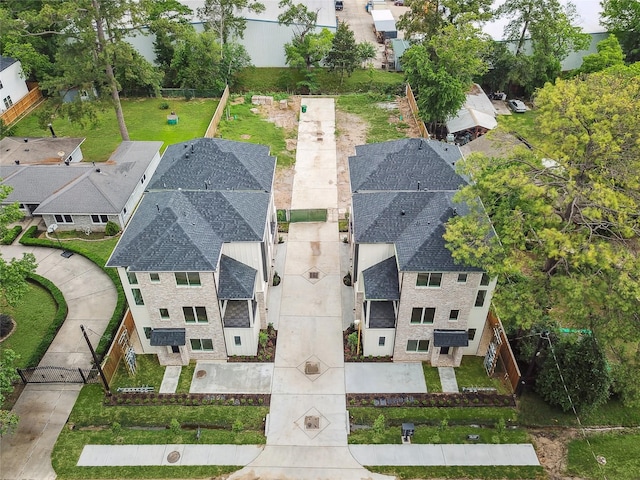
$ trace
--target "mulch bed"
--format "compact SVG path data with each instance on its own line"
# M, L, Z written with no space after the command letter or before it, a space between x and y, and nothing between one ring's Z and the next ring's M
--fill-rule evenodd
M351 407L461 407L516 407L515 397L511 395L507 395L492 393L476 392L474 393L440 393L384 394L347 394L347 405Z
M267 362L274 362L275 358L277 339L277 332L270 323L266 331L268 337L265 345L259 345L257 351L257 355L253 356L228 356L228 362L235 363L241 362L254 363L258 362L262 363Z
M347 362L392 362L394 357L388 356L372 356L356 355L358 349L352 348L349 344L348 339L349 335L358 331L352 326L343 331L343 339L344 361ZM362 352L362 344L359 346L361 347L360 351Z

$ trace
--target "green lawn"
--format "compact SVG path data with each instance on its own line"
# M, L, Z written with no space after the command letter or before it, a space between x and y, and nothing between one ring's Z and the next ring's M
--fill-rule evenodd
M460 366L455 368L457 383L460 389L464 387L496 388L498 393L509 394L512 392L498 379L489 377L486 372L483 363L485 357L466 355L463 358Z
M446 418L449 425L468 425L473 424L494 425L502 419L508 424L518 424L518 415L515 409L510 407L475 407L471 408L457 407L399 407L387 408L365 407L350 407L349 412L353 422L358 425L365 425L372 426L377 417L382 413L385 417L386 425L399 427L403 422L409 422L419 425L440 425L442 420Z
M121 99L124 114L131 140L153 140L165 142L162 150L171 144L203 136L219 102L217 99L193 99L189 101L182 99L142 98L144 99ZM57 136L80 137L87 137L81 148L86 161L105 162L121 142L119 131L113 109L109 108L99 113L98 125L81 127L62 118L54 119L52 123ZM15 130L15 136L49 136L49 130L38 127L37 109L18 123ZM179 115L178 125L167 125L166 115L173 110ZM163 102L169 103L169 109L165 110L159 108Z
M527 443L531 440L524 429L509 429L499 432L493 427L446 426L441 427L417 425L412 443L417 444L461 444L474 442L467 440L467 434L480 434L480 442L493 444L498 443ZM401 426L387 427L382 435L377 435L370 429L355 430L351 432L348 440L350 444L401 444Z
M13 317L17 324L17 328L11 336L2 343L1 347L13 350L21 357L15 361L15 367L23 368L37 349L43 337L48 331L57 311L56 303L47 290L33 282L29 282L29 290L17 306L6 308L6 312Z
M337 109L357 115L368 123L367 136L367 143L375 143L404 138L406 138L406 131L408 124L400 119L400 111L397 109L389 109L381 107L386 103L394 101L394 96L370 93L364 94L356 94L344 95L337 97ZM394 121L390 122L391 117Z
M506 131L520 136L533 146L539 146L541 139L540 133L536 125L536 120L538 113L536 110L529 110L526 112L521 114L503 115L498 115L497 118L499 126Z
M62 248L71 249L95 261L100 260L99 266L104 267L109 257L117 244L119 237L109 238L97 241L89 241L77 238L79 232L61 232L57 235L60 240L60 244L54 238L50 242L51 247L59 248L61 243ZM81 233L79 235L85 235Z
M432 366L427 362L422 362L423 371L427 388L427 392L432 393L438 393L442 392L442 387L439 375L437 368Z
M166 367L160 366L156 355L136 355L136 361L137 367L135 376L130 375L124 361L120 362L115 375L111 382L110 389L115 392L118 387L154 386L156 393L160 388Z
M401 479L432 478L444 478L457 480L474 478L472 479L502 480L506 479L521 480L541 480L547 478L542 466L501 466L495 467L475 466L471 467L467 466L458 467L452 466L424 467L384 466L375 466L373 467L366 467L371 471L392 476L396 476Z
M295 150L290 151L286 149L286 139L292 139L297 140L297 129L288 130L277 126L261 116L250 111L255 106L250 103L250 96L244 103L233 105L231 100L228 104L229 119L224 115L219 125L217 134L226 139L266 145L270 147L271 155L277 156L277 166L282 167L292 166L295 161Z
M570 474L586 479L596 479L637 480L640 476L640 456L638 455L640 442L640 434L628 432L616 432L603 434L589 435L589 443L583 439L575 440L569 443L567 470ZM596 461L593 455L605 457L606 464L602 465Z

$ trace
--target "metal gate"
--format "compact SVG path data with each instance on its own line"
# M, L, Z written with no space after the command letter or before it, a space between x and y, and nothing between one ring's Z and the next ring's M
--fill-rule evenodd
M100 380L98 370L95 368L88 369L59 367L52 366L38 367L23 369L16 369L24 384L33 383L99 383Z

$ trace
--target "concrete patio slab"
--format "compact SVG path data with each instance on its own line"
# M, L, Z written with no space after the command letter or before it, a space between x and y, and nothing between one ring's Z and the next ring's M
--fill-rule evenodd
M158 393L175 393L177 388L182 368L181 366L167 366L164 373L160 388Z
M272 394L278 394L299 393L301 389L309 394L345 395L344 376L344 372L342 368L328 368L322 363L319 374L315 374L309 375L304 373L305 369L303 364L298 368L276 368L274 372Z
M305 361L314 356L324 363L328 367L342 367L344 363L340 317L318 317L282 316L280 320L280 328L278 334L278 343L275 364L276 368L297 368Z
M302 222L290 224L287 239L288 242L333 242L337 241L338 228L336 222Z
M289 248L287 252L285 271L281 272L287 275L302 275L308 278L305 274L311 270L318 270L326 275L336 275L340 273L339 250L339 244L335 238L331 241L315 241L289 240Z
M234 393L263 394L270 393L271 389L274 363L217 363L197 362L189 393Z
M286 275L281 283L283 288L280 308L281 316L290 315L305 317L317 317L325 316L342 318L341 306L339 300L340 296L341 278L337 275L328 275L314 283L310 283L308 279L301 276L292 276Z
M345 363L346 393L428 393L421 363L380 363Z

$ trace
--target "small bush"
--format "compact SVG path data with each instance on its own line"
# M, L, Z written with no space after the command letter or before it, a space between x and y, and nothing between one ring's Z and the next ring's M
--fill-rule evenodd
M273 286L278 286L281 282L281 278L276 271L275 273L274 271L273 282Z
M233 422L232 429L233 433L235 433L237 434L243 431L244 429L244 425L240 418L235 418L237 419Z
M173 418L172 418L169 425L169 428L174 435L179 435L181 432L181 427L180 423L177 419Z
M259 334L259 345L263 348L265 347L268 341L268 334L264 331L260 331Z
M159 106L160 109L163 110L168 110L169 108L169 104L166 102L162 102Z
M117 235L120 231L120 226L114 222L112 221L108 221L105 227L105 235L109 236L113 236Z
M347 342L352 352L357 350L358 338L358 333L356 332L352 332L347 338Z
M0 314L0 337L4 337L6 335L11 331L13 327L13 323L12 319L9 315L5 314Z
M386 427L385 424L385 418L383 414L380 414L375 420L372 429L374 433L374 437L378 438L382 438L384 435Z

